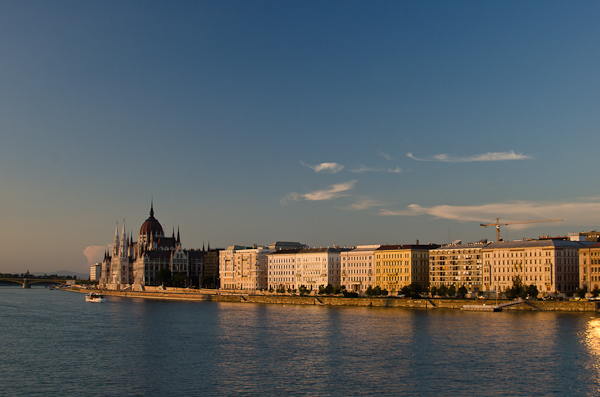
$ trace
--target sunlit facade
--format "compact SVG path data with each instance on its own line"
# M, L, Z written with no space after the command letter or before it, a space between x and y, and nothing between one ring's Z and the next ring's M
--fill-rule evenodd
M433 286L439 287L443 285L448 286L454 285L457 289L463 286L469 291L474 292L483 291L483 268L482 249L486 247L489 243L483 242L464 244L450 244L430 251L429 258L429 275L430 287Z
M354 249L340 253L341 263L341 285L346 287L346 290L356 292L365 292L369 287L373 287L375 272L375 250L381 245L359 245Z
M383 245L375 250L375 278L374 285L387 290L391 293L397 292L403 287L414 283L426 288L429 283L429 251L440 247L435 244L422 245L417 244L413 245Z
M600 243L596 243L579 249L579 287L587 287L588 292L596 288L600 288Z
M579 250L594 243L588 242L567 241L562 239L542 239L538 240L524 240L520 241L491 243L482 249L484 265L484 287L486 291L493 291L502 292L513 287L514 280L519 277L523 285L535 285L539 292L561 292L574 291L579 285Z

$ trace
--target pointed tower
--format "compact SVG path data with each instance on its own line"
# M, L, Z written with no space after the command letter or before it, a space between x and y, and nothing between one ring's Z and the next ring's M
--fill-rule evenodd
M179 226L178 225L177 240L177 244L179 245L181 243L180 238Z
M118 221L116 225L114 240L113 243L112 255L113 257L117 257L118 255L119 242L118 227Z
M121 259L125 259L127 258L128 250L128 244L126 231L125 226L125 219L122 226L122 232L120 241L119 254Z

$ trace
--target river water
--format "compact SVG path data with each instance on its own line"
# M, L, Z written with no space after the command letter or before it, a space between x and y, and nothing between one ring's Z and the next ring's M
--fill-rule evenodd
M124 395L144 396L173 395L204 396L522 396L600 396L600 315L595 313L511 312L498 313L408 309L273 305L232 303L162 301L108 297L105 303L87 303L82 294L41 288L0 287L0 394L8 396L85 395L109 396Z

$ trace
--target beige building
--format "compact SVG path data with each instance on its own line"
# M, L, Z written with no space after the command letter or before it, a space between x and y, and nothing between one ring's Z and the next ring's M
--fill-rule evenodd
M391 293L396 293L403 287L415 283L420 285L425 288L429 285L429 252L433 249L439 248L439 245L432 244L424 245L415 244L417 245L383 245L375 250L375 278L374 285L387 290Z
M267 289L267 272L268 256L273 250L263 247L230 246L226 249L219 252L219 263L220 289L247 290L258 290Z
M592 243L572 241L566 241L562 239L543 239L539 240L524 240L520 241L491 243L482 249L484 265L484 287L486 291L493 290L501 293L512 287L515 278L519 277L523 285L535 285L539 292L558 292L575 291L579 284L579 250Z
M289 249L299 249L306 246L297 242L276 242L264 247L253 246L255 247L230 246L225 250L219 251L219 267L220 289L246 290L259 290L268 289L268 284L269 254L282 250Z
M358 292L362 292L366 291L368 287L373 287L375 271L375 250L381 245L359 245L354 249L340 253L341 263L341 286L345 286L348 291Z
M587 287L588 292L596 288L600 288L600 243L596 243L579 249L579 287Z
M483 268L482 249L489 245L486 239L477 243L461 244L450 244L436 249L432 249L429 254L429 276L430 286L434 286L439 287L443 285L447 286L454 285L457 289L463 285L467 290L472 292L483 291Z

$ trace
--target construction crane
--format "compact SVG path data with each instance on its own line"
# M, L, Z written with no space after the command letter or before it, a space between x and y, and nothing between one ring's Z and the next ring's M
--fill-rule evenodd
M492 226L496 226L497 243L501 241L500 232L500 225L525 224L535 223L554 222L563 221L563 219L556 219L534 220L528 220L508 222L499 222L500 218L496 218L496 222L482 223L479 225L485 227Z

